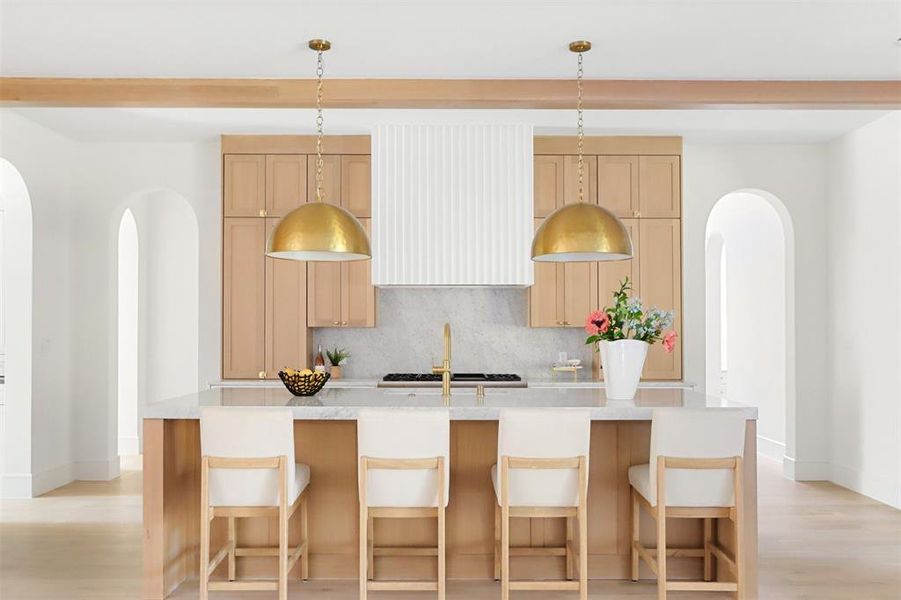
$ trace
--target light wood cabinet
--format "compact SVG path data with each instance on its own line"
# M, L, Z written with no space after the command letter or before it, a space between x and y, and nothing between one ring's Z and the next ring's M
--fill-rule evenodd
M224 155L223 168L223 213L225 217L257 217L264 216L266 205L266 155L242 155L232 154Z
M628 277L631 282L633 294L640 295L640 228L638 219L622 219L632 241L633 247L633 256L631 260L602 262L598 262L598 303L597 308L603 308L613 304L613 293L619 290L620 285L624 278Z
M359 218L371 218L371 157L367 155L343 155L341 159L341 182L340 187L341 205Z
M597 173L598 203L612 212L619 217L626 218L639 216L639 156L597 156Z
M266 194L266 217L282 217L307 201L307 173L308 157L304 155L266 155L266 176L265 180Z
M308 327L375 327L375 289L371 283L371 260L340 263L336 262L331 263L323 262L309 263L308 290ZM371 219L360 219L368 233L371 228Z
M679 156L640 156L639 161L639 215L644 218L679 218L681 211L681 161Z
M307 263L266 257L265 262L265 366L266 378L275 379L279 370L287 366L297 369L309 367L311 338L307 325ZM278 218L266 218L267 238L278 222Z
M546 217L558 207L563 205L564 189L564 156L552 156L536 155L534 159L533 171L534 187L533 191L534 203L534 215L535 219Z
M227 379L257 378L266 370L265 351L265 304L266 296L264 255L266 234L264 218L224 218L223 237L223 353L222 376Z
M673 328L682 336L681 298L682 294L681 253L681 221L677 219L640 219L639 224L639 241L641 260L641 267L639 275L641 296L646 306L676 311ZM650 346L642 377L649 379L679 379L682 375L682 347L681 338L673 353L666 354L661 343Z

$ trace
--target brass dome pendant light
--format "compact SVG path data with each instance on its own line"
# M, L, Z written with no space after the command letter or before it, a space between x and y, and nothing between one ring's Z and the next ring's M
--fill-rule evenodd
M323 132L322 97L323 83L323 53L331 48L331 43L325 40L314 39L309 41L309 47L317 53L317 70L316 123L317 127L316 162L316 196L315 201L304 204L290 212L279 221L268 241L266 254L270 257L303 261L353 261L371 258L370 243L364 228L357 218L347 210L334 204L326 203L322 190L323 174L322 142Z
M546 218L535 234L532 244L532 260L539 262L580 262L630 260L633 253L631 240L622 222L608 210L598 205L584 202L583 166L583 116L582 101L583 53L591 49L591 43L587 41L574 41L569 46L569 50L578 54L578 69L577 74L578 96L577 106L578 118L578 202L557 209Z

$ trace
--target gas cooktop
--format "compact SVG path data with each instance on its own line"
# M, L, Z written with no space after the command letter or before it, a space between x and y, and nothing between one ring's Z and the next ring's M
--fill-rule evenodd
M479 385L490 387L526 387L526 384L519 375L513 374L478 373L453 373L451 379L451 385L455 387L473 387ZM441 375L429 373L388 373L379 383L379 387L435 387L441 385Z

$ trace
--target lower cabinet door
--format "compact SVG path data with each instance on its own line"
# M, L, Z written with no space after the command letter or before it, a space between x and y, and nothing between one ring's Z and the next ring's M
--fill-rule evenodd
M617 261L604 261L598 263L598 305L600 309L613 305L613 294L618 291L623 280L628 276L632 288L631 295L640 295L640 240L639 221L635 219L622 219L632 241L633 249L633 256L631 260Z
M677 219L640 219L640 248L641 260L640 283L641 296L646 306L675 311L675 321L673 327L680 335L673 353L667 354L660 342L650 346L643 374L645 379L674 380L682 378L682 337L681 244L681 221Z
M266 227L265 219L257 218L228 217L224 219L223 238L223 345L222 378L227 379L257 379L261 373L265 375L265 263L264 259Z
M563 275L564 301L563 326L567 327L580 328L584 327L586 316L598 307L597 263L565 263L562 265Z
M310 367L310 351L307 324L307 262L265 258L266 266L265 369L267 379L277 379L279 370L285 367L300 369ZM267 219L267 237L279 220Z

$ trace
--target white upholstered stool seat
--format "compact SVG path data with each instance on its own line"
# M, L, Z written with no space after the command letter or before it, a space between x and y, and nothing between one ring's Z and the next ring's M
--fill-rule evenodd
M210 479L210 506L218 507L231 506L249 507L268 506L278 506L278 488L274 473L255 471L248 470L242 481L230 481L226 490L224 483L218 485L212 473ZM293 476L288 483L288 493L287 498L288 504L293 504L310 483L311 474L310 467L303 463L294 463ZM236 472L235 475L244 475Z
M734 484L731 470L703 471L695 470L679 472L669 469L666 474L666 504L670 507L734 507ZM652 506L656 506L656 490L652 489L649 463L631 466L628 471L629 484Z
M631 579L638 582L640 559L645 561L657 576L657 600L666 600L668 590L691 591L734 591L739 600L743 598L743 467L746 425L743 411L735 409L715 409L660 408L653 411L649 463L631 466L628 471L632 501ZM667 581L667 518L687 518L704 519L703 547L679 550L685 555L703 557L703 581ZM640 540L640 507L645 508L656 522L657 536L656 550L645 547ZM734 523L735 551L731 554L718 543L715 529L716 519L727 518ZM714 558L732 572L735 581L713 581L712 562Z
M587 508L588 464L590 440L590 411L581 409L565 409L554 411L543 409L507 409L500 412L498 431L498 462L491 467L490 476L496 496L495 519L495 578L501 580L501 599L508 600L511 590L575 590L582 600L587 599ZM510 547L510 518L562 518L566 520L566 541L563 547L540 549L565 556L567 581L510 581L510 556L535 555L531 547ZM575 577L576 558L578 558L578 582ZM574 523L578 523L578 533L574 527Z

